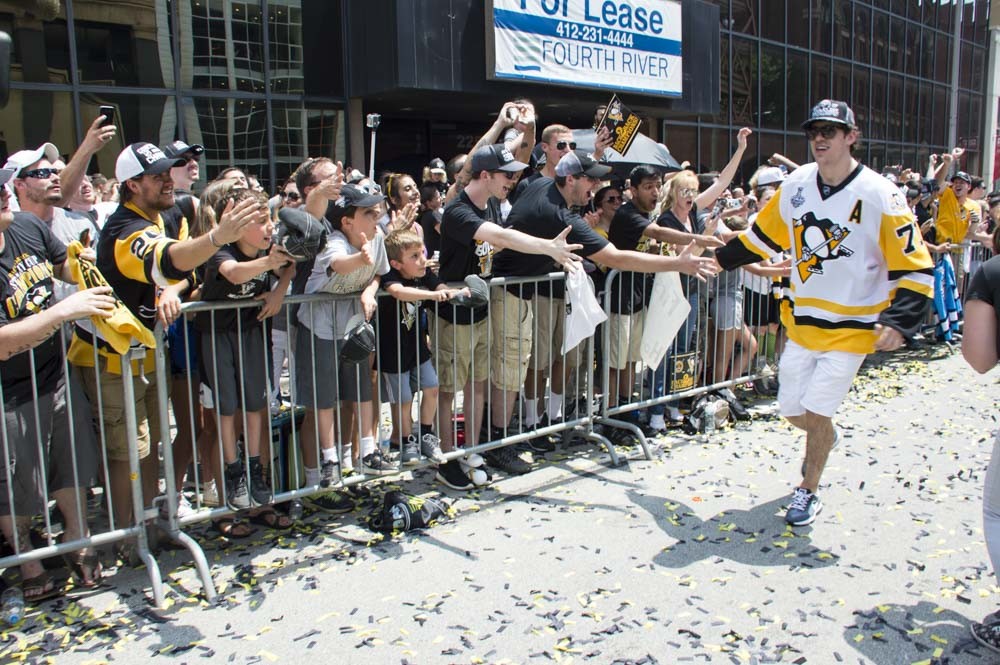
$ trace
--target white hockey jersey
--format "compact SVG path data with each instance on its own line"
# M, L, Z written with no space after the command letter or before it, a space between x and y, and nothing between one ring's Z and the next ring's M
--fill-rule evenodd
M748 230L716 252L720 264L726 269L767 258L781 251L791 251L792 267L787 306L782 308L782 320L790 338L806 348L818 351L836 350L867 354L874 350L876 322L893 327L909 336L918 328L933 294L933 264L918 228L900 190L872 170L860 165L844 182L834 188L821 182L815 162L794 170Z

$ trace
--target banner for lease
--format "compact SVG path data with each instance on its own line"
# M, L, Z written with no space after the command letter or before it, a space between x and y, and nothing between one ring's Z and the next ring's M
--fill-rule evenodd
M487 74L489 78L525 80L555 84L640 92L644 94L678 97L682 95L681 20L681 4L679 0L492 0L487 17Z

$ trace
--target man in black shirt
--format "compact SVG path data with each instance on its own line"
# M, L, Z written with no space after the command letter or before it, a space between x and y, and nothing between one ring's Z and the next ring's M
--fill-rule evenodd
M550 421L562 418L563 362L559 355L563 340L562 327L566 314L562 281L510 286L493 292L491 302L494 340L503 342L493 344L493 385L500 393L493 396L492 403L507 405L507 412L494 422L505 423L510 419L514 393L524 384L530 360L534 374L525 386L526 424L538 421L537 397L549 375L551 379L548 413ZM541 179L529 186L515 205L508 219L508 227L542 238L552 238L570 231L567 239L582 246L577 252L590 260L612 268L642 272L678 271L704 278L715 273L712 260L694 256L688 246L677 256L660 256L619 249L597 234L573 208L585 206L611 169L597 162L582 150L566 153L556 167L556 179ZM527 255L517 251L506 251L497 256L493 269L496 276L544 276L553 269L552 263L543 257ZM538 343L532 347L533 318L541 314L535 339ZM530 354L516 351L533 348Z
M63 345L58 333L63 323L87 316L109 317L115 302L109 287L77 291L56 304L53 294L53 279L65 276L66 249L45 223L31 213L10 213L10 194L5 185L14 172L5 168L0 171L0 377L2 381L4 438L10 459L17 461L8 468L0 458L0 527L8 543L20 554L32 550L29 528L32 517L44 512L50 493L66 518L65 537L72 541L90 534L86 522L78 522L83 489L94 481L98 454L89 405L76 377L63 374ZM33 602L56 593L58 587L38 560L20 566L26 600ZM83 585L95 585L100 569L91 554L76 555L77 569ZM39 446L43 446L44 458L39 460Z
M576 259L571 252L581 246L567 246L564 233L551 235L551 241L500 227L499 201L508 195L518 173L527 166L515 160L510 150L502 144L483 146L470 157L472 179L465 188L445 209L441 224L440 279L446 282L462 281L466 275L477 275L486 279L493 276L494 252L507 247L534 256L542 255L547 265L556 262L569 268ZM434 323L432 349L439 357L440 407L442 449L446 452L455 449L451 423L454 395L460 389L464 391L465 431L475 438L480 428L486 387L488 343L487 307L474 309L441 305ZM491 457L492 464L510 472L524 473L529 468L509 449L497 449Z
M192 187L199 178L199 165L197 157L204 152L204 147L199 144L190 145L178 140L165 146L161 149L168 159L178 160L179 165L169 169L174 186L175 207L161 213L167 235L172 238L180 240L186 239L198 205L198 199L192 193ZM182 236L181 226L185 227Z

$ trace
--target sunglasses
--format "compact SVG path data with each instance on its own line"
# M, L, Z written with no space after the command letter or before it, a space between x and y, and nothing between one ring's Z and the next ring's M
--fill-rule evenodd
M556 145L557 150L565 150L568 146L570 150L576 150L577 146L577 142L558 141Z
M820 135L826 139L831 139L835 137L837 133L841 128L835 125L823 125L821 126L813 126L805 128L805 133L808 140L815 140Z
M61 169L53 168L40 168L22 172L20 176L22 178L28 178L47 179L54 175L58 175L61 171Z
M297 201L301 199L299 193L292 191L284 192L283 195L284 198L291 201Z
M698 190L693 188L683 188L679 190L679 195L685 197L694 195L698 193Z
M622 197L618 197L610 196L604 199L603 203L614 203L623 201Z

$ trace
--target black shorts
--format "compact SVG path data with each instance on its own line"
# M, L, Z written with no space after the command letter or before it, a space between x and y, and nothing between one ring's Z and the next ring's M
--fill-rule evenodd
M744 287L743 318L745 324L750 327L764 327L770 324L778 324L780 320L780 301L774 298L772 294L760 294Z

